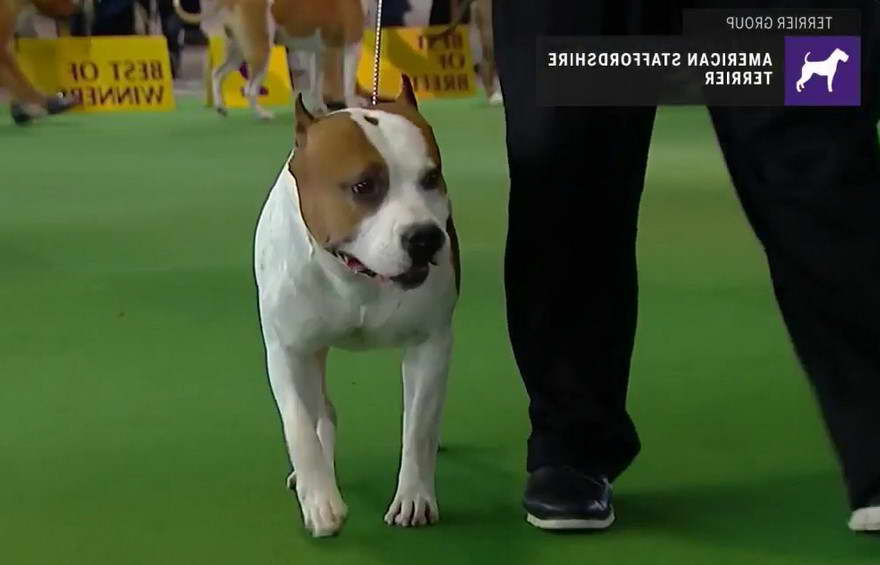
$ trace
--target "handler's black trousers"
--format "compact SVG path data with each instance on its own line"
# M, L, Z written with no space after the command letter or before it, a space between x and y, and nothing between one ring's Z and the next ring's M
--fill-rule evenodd
M566 465L615 477L631 463L641 445L625 405L637 310L636 234L638 209L655 111L651 108L541 108L535 103L535 36L673 32L680 13L668 0L498 0L495 5L495 40L506 111L511 188L506 263L506 284L510 338L530 399L529 471L545 465ZM856 109L710 108L711 115L736 189L749 219L766 252L778 302L797 351L815 389L843 468L853 508L880 494L880 152L876 127L876 74L880 66L871 38L863 40L864 106ZM840 0L833 5L863 7L863 24L870 36L875 25L872 0ZM830 2L716 2L726 7L827 6Z

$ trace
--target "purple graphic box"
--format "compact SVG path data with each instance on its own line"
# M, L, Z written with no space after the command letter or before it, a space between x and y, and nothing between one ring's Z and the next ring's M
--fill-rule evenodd
M861 38L857 36L802 36L798 37L785 37L785 106L859 106L861 102ZM829 82L833 91L829 93Z

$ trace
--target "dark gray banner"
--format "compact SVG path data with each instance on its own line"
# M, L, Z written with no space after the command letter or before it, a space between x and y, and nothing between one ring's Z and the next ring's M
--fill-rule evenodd
M685 36L625 36L539 37L537 47L537 100L541 106L628 106L698 104L725 106L858 106L861 102L861 46L859 12L849 10L688 10L684 15Z

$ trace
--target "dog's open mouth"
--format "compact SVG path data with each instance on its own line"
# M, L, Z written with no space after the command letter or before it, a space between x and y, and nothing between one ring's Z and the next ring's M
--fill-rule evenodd
M338 250L331 250L331 253L338 259L350 270L356 273L372 278L386 279L387 278L366 267L361 261L352 255Z
M355 273L383 282L391 281L399 285L404 289L410 289L415 288L422 284L427 278L430 272L430 264L437 264L433 261L430 263L412 265L407 271L395 276L388 276L377 273L369 268L361 261L356 257L348 253L338 250L331 250L331 253L339 260L350 270Z

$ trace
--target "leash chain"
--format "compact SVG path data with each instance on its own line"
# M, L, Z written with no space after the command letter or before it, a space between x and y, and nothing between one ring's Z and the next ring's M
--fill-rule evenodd
M376 106L378 100L380 69L381 43L381 27L383 0L377 0L376 22L375 31L375 47L373 73L372 106Z

